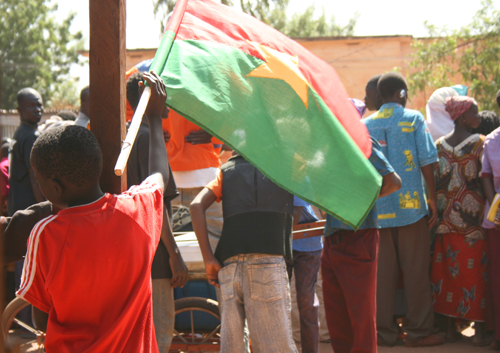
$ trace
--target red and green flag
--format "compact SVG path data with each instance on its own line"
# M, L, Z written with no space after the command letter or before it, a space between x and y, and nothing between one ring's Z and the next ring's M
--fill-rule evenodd
M379 193L381 178L368 160L371 150L371 141L335 70L296 42L251 16L210 0L179 0L171 18L151 68L163 78L168 91L167 105L229 145L279 185L357 229L371 209Z

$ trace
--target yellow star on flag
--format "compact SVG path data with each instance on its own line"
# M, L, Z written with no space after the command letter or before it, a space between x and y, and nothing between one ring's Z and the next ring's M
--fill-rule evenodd
M298 57L283 53L269 47L250 41L248 42L256 48L265 60L265 62L256 68L247 75L249 77L256 77L277 79L281 79L291 86L291 87L300 98L307 109L308 109L308 96L309 84L306 79L300 71L298 65Z

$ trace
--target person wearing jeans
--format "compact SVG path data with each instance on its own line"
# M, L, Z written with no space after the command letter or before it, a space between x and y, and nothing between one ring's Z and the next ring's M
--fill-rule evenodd
M297 353L291 330L291 304L285 260L291 258L293 196L275 184L241 156L235 155L223 166L216 179L209 184L197 195L190 208L192 222L204 260L208 282L221 288L221 353L234 353L245 352L244 335L244 324L247 319L254 353L264 352ZM214 254L210 246L205 211L216 201L222 201L224 223L220 240Z

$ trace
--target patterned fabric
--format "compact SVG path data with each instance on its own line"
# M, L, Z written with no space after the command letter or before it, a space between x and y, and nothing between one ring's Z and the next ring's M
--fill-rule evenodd
M487 245L485 240L477 240L473 243L465 241L463 235L454 233L439 234L436 239L432 265L432 271L431 276L434 311L444 315L476 321L485 321L486 294Z
M453 96L446 99L445 103L445 107L446 111L450 114L450 116L453 121L455 120L469 109L473 104L477 105L477 102L473 98L466 96Z
M485 199L480 181L481 161L485 136L474 134L455 147L450 146L442 137L436 143L439 161L435 168L438 214L439 221L436 234L455 233L465 236L465 241L472 244L479 239L484 239L484 232L481 225L485 202Z
M381 228L398 227L413 224L427 215L427 205L421 171L421 167L437 162L437 152L431 136L427 128L423 115L417 111L404 108L395 102L382 105L381 109L364 120L371 136L379 142L383 153L402 180L402 188L397 192L377 200L378 222Z

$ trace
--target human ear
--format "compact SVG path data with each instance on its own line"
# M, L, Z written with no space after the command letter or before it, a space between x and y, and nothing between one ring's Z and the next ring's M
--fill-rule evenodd
M58 179L54 178L51 181L52 186L56 192L57 194L57 195L61 196L64 191L64 188L62 184Z
M144 88L144 83L143 81L139 81L138 83L139 89L139 96L143 96L142 95Z

